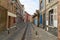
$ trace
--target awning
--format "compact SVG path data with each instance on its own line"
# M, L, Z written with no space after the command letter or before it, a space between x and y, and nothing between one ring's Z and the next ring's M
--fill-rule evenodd
M8 16L15 17L17 17L17 15L13 13L9 12L8 11Z

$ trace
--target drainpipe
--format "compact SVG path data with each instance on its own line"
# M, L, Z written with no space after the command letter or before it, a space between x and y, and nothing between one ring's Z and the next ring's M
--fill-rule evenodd
M40 15L38 11L38 28L39 26L39 15Z
M40 15L41 13L41 1L39 1L40 3ZM41 21L41 20L40 19L40 21Z
M47 32L48 30L48 24L46 27L46 14L45 17L45 26ZM45 1L45 15L46 13L46 0Z

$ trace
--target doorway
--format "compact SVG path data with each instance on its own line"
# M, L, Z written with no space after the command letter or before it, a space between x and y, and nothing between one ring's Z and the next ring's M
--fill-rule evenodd
M11 18L9 15L8 20L9 18L8 24L8 28L10 28Z
M43 30L45 28L46 24L46 17L45 16L46 14L44 12L43 17Z

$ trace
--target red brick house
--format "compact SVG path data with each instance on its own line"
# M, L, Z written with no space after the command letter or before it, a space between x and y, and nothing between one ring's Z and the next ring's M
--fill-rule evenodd
M25 11L24 23L25 22L30 22L30 16L32 16Z
M9 29L11 27L16 23L16 19L17 15L16 14L20 15L17 13L17 9L18 10L21 15L22 12L22 5L19 0L0 0L0 31L2 31L5 29ZM1 19L1 17L2 17L2 18ZM4 19L4 20L3 21L3 19ZM2 24L3 24L3 25L2 26ZM3 30L1 30L1 29L2 29ZM20 13L20 12L21 12L21 13Z

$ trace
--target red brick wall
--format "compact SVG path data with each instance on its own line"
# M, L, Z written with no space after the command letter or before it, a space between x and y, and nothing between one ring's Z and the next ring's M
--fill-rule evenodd
M9 26L13 26L14 24L14 17L11 17L11 24L10 22L11 25Z
M30 21L30 16L26 11L25 13L25 21L28 22Z
M0 6L4 7L4 8L8 9L9 12L16 14L16 8L18 6L19 11L21 11L21 7L22 5L20 4L19 0L17 0L17 2L12 5L11 3L12 2L12 0L0 0ZM15 23L14 21L15 21L14 17L12 17L9 19L9 17L7 16L8 19L7 19L8 22L7 23L7 27L14 25ZM9 21L11 21L9 22ZM19 5L18 5L19 4ZM16 6L17 5L17 6Z
M0 8L0 32L6 29L7 17L7 10L5 8L1 7Z
M0 5L7 9L8 3L7 1L9 0L0 0Z
M58 40L60 40L60 0L58 0L58 10L57 8L58 12Z
M8 11L15 13L14 11L16 11L15 6L16 8L16 4L11 5L12 0L0 0L0 5L5 8L9 10ZM13 12L12 10L13 8Z

